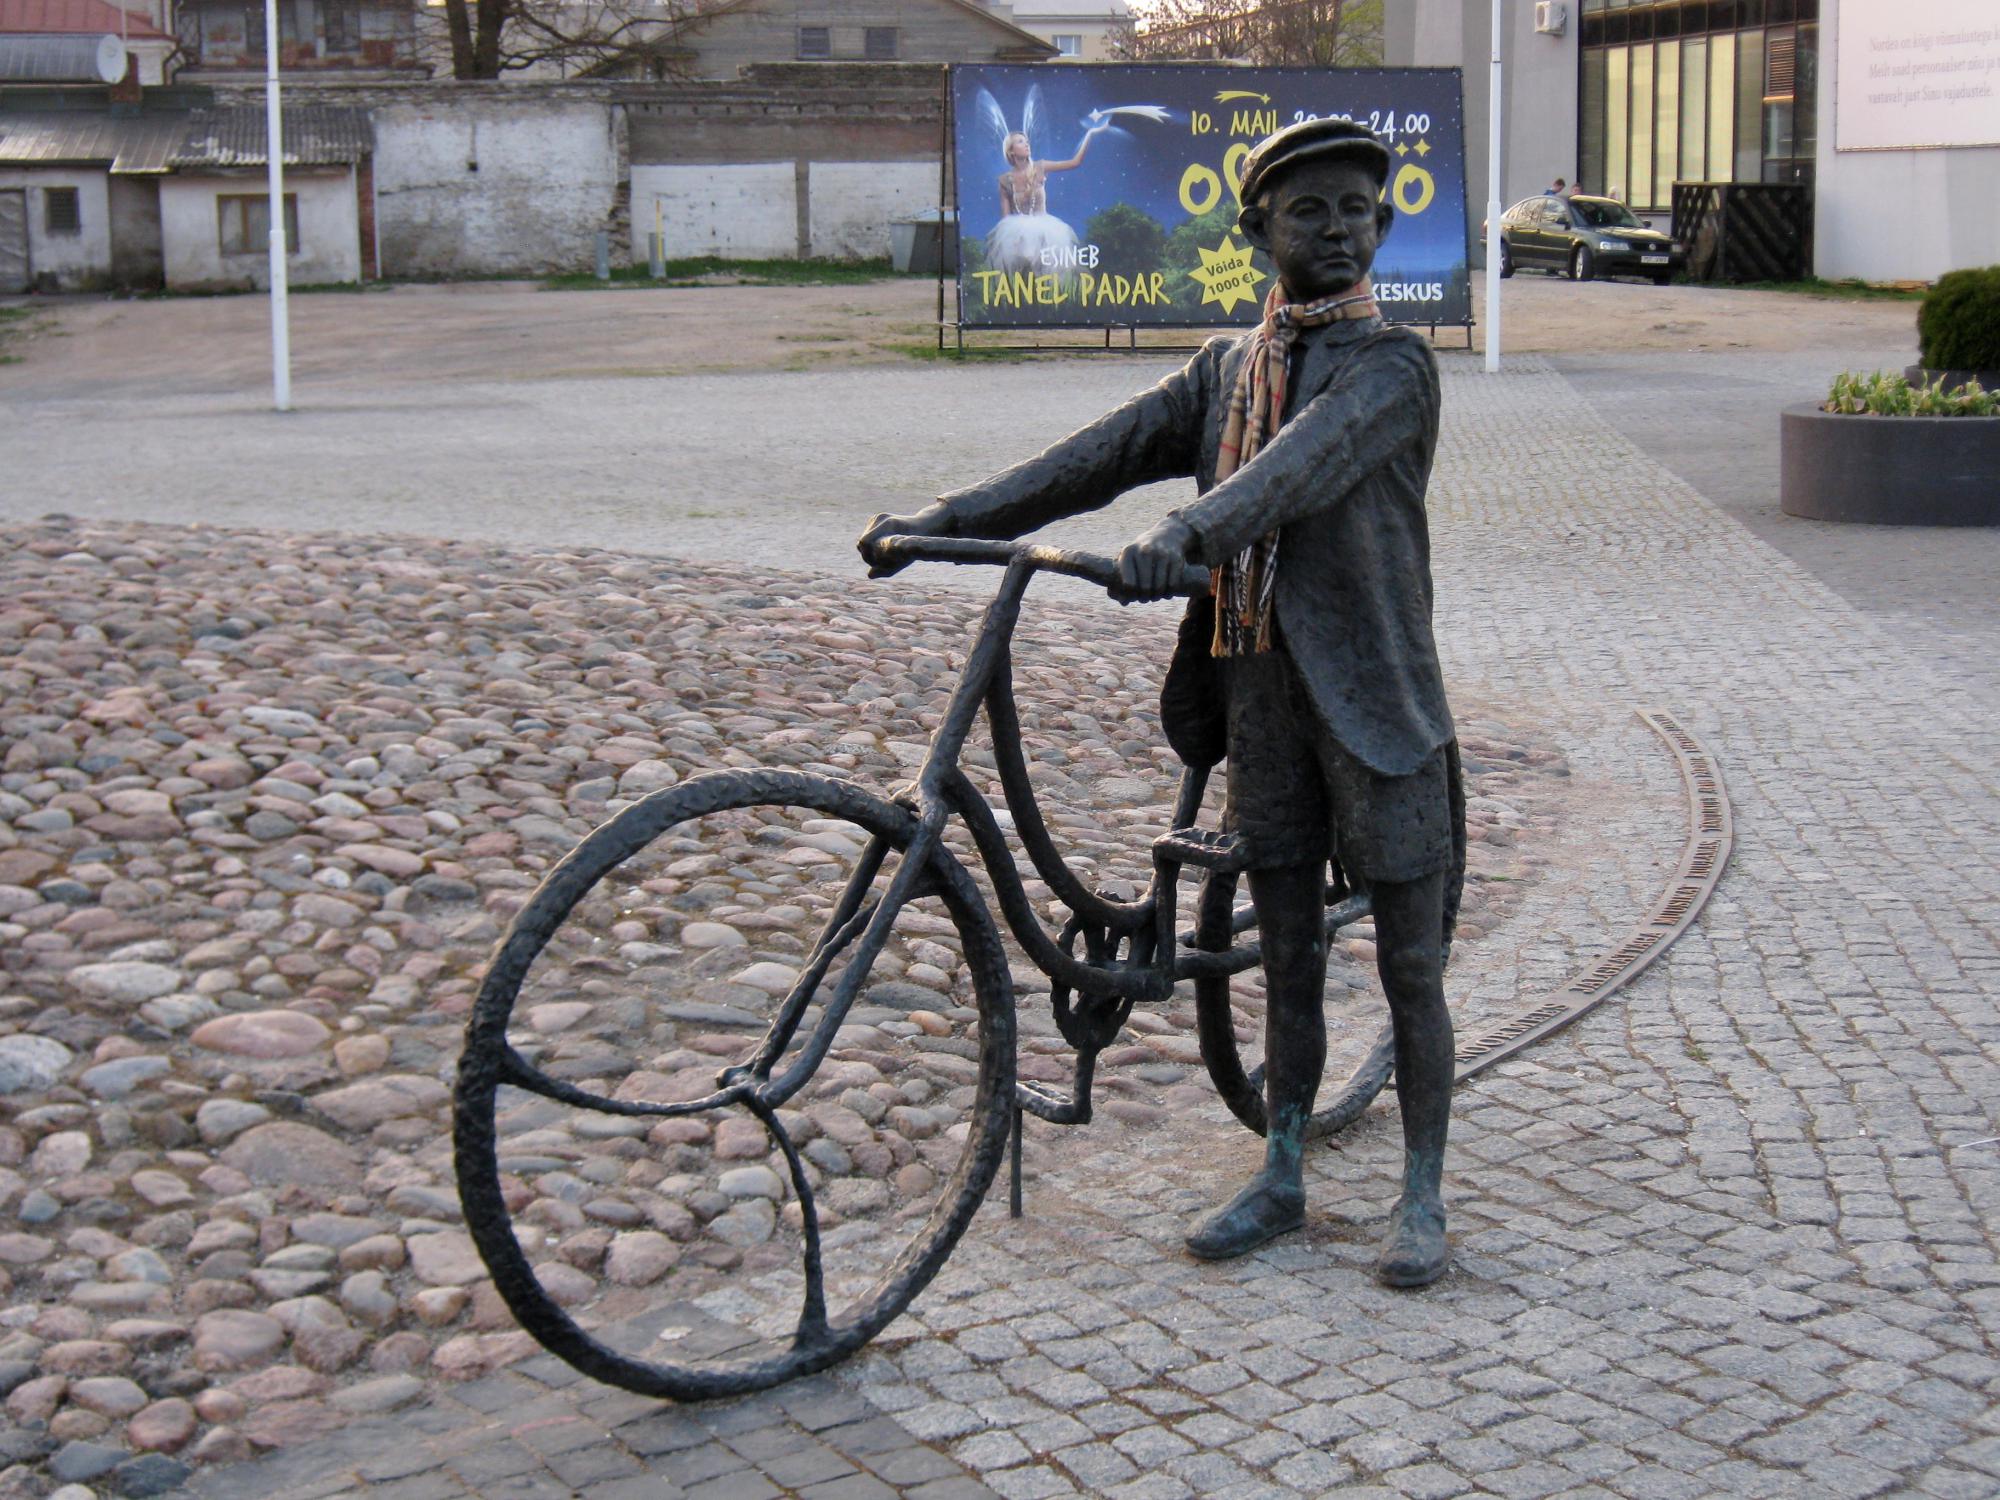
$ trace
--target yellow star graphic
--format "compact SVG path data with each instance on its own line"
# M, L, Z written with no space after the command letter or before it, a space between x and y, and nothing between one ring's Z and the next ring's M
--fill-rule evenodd
M1407 156L1410 148L1408 146L1399 143L1394 149L1396 154L1400 157Z
M1415 148L1417 154L1421 157L1426 156L1430 153L1431 149L1428 145L1427 140L1420 139Z
M1214 251L1196 245L1203 258L1203 266L1188 274L1203 285L1202 305L1218 302L1226 315L1240 301L1257 302L1259 295L1255 286L1267 276L1251 264L1252 246L1236 246L1228 234Z

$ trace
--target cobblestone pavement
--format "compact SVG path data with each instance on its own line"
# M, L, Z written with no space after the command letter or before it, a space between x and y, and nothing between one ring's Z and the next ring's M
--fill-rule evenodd
M449 1066L418 1011L450 1020L518 883L510 880L646 780L777 755L857 771L878 785L905 763L967 607L901 596L899 669L883 673L841 610L877 607L851 592L745 581L686 607L766 618L673 638L644 615L645 589L674 572L611 560L525 565L491 600L426 592L430 556L330 545L277 594L319 587L389 662L255 649L269 599L184 601L217 614L184 664L194 682L149 678L256 773L236 803L198 803L192 761L94 763L155 721L120 717L117 665L76 622L22 650L10 694L57 691L71 676L90 686L70 721L96 725L70 762L12 767L14 856L55 838L65 867L35 869L8 920L65 902L65 878L97 893L73 904L130 916L42 922L12 950L73 976L94 963L211 972L168 930L142 935L163 892L185 883L213 903L233 879L281 937L334 893L437 966L422 993L387 985L323 922L284 939L323 958L234 971L192 998L236 1048L44 1023L58 989L23 990L12 1021L58 1046L49 1102L16 1112L20 1214L56 1158L111 1181L44 1191L12 1243L16 1457L62 1437L82 1481L138 1494L190 1457L130 1458L113 1422L188 1433L261 1419L275 1456L198 1470L196 1494L1990 1495L2000 1485L2000 1277L1988 1222L2000 1187L1992 983L2000 835L1977 677L1914 649L1763 544L1568 396L1559 376L1529 362L1499 379L1448 371L1446 444L1434 486L1440 623L1458 702L1486 777L1484 904L1456 958L1452 988L1462 1014L1512 1006L1600 951L1657 887L1678 839L1676 788L1664 756L1629 711L1671 707L1710 744L1738 815L1738 853L1702 923L1619 1000L1464 1089L1457 1101L1448 1195L1459 1260L1441 1285L1415 1296L1377 1290L1365 1272L1393 1193L1394 1109L1387 1105L1315 1158L1305 1235L1227 1267L1194 1265L1178 1250L1185 1218L1229 1188L1255 1158L1186 1067L1183 1011L1136 1015L1123 1108L1083 1131L1031 1130L1028 1218L983 1214L943 1274L882 1340L832 1376L731 1406L662 1413L523 1358L432 1185L439 1160L422 1083ZM593 1311L613 1338L758 1328L793 1285L759 1152L738 1156L734 1135L653 1140L611 1134L598 1156L531 1113L510 1120L522 1223L547 1256L550 1294ZM557 991L527 1013L544 1065L619 1077L598 1025L629 1016L599 941L701 987L618 1087L668 1098L679 1077L712 1066L701 1028L754 1009L838 828L725 833L721 864L663 849L655 900L588 913L556 979L597 976L580 1016ZM862 1280L954 1145L952 1056L975 1020L956 984L950 933L913 928L896 951L896 986L860 1016L835 1091L818 1099L852 1269ZM1134 762L1151 678L1109 665L1159 631L1143 614L1057 604L1030 631L1069 710L1046 714L1045 786L1101 877L1127 879L1168 784L1157 758ZM248 1201L182 1137L183 1200L133 1166L143 1120L225 1098L352 1154L349 1202ZM123 865L138 900L86 867L169 797L189 834L224 828L276 901L216 862ZM250 1226L255 1253L221 1229L202 1279L247 1285L204 1339L135 1251L165 1263L209 1223ZM320 820L404 817L417 826L248 826L315 768ZM89 551L112 599L146 549L171 552L174 529L110 536ZM488 639L489 665L465 682L396 628L405 611L442 639ZM263 675L298 683L321 728L251 717ZM508 810L517 843L473 845L453 807ZM372 1069L317 1062L335 1032L389 1040ZM423 764L392 765L344 704L379 714ZM719 658L766 692L705 707ZM293 876L251 847L320 835ZM471 721L519 681L540 690L483 733ZM347 1251L392 1238L406 1260L350 1272ZM578 732L606 692L637 722ZM72 977L78 1018L117 1003ZM1366 1020L1367 990L1343 984L1342 1019ZM598 591L583 620L562 615L586 578ZM396 1341L409 1365L385 1373L374 1352ZM928 1058L908 1092L895 1058Z

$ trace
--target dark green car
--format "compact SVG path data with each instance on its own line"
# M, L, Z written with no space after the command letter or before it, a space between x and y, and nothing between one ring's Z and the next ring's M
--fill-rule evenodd
M1661 231L1647 227L1622 202L1604 197L1540 195L1522 200L1504 212L1501 223L1501 277L1509 277L1518 268L1534 267L1584 280L1607 276L1642 276L1666 286L1683 263L1683 247Z

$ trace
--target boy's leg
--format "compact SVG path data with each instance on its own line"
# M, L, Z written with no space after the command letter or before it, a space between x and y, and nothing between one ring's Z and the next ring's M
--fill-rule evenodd
M1233 1200L1207 1217L1187 1239L1188 1249L1201 1258L1220 1259L1240 1255L1303 1223L1302 1150L1323 1070L1326 1048L1323 1003L1325 972L1324 908L1325 864L1319 862L1249 872L1250 891L1257 914L1267 992L1266 1045L1267 1130L1265 1164Z
M1403 1190L1377 1265L1377 1277L1390 1287L1424 1286L1441 1275L1449 1259L1441 1194L1441 1177L1455 1067L1453 1030L1444 995L1442 937L1445 872L1438 872L1405 882L1378 882L1371 885L1380 976L1390 1005L1395 1040L1395 1082L1406 1140Z

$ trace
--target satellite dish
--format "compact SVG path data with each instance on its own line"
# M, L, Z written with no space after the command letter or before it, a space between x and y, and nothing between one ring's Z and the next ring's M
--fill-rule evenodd
M123 80L127 71L126 51L123 44L118 37L106 34L97 42L95 62L97 75L104 83L115 84Z

